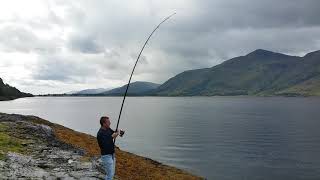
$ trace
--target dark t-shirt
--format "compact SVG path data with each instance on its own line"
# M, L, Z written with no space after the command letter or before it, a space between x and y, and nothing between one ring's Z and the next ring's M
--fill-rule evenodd
M97 134L97 138L99 146L101 151L101 155L113 154L115 152L114 149L114 144L113 140L112 135L114 132L111 128L105 129L100 128Z

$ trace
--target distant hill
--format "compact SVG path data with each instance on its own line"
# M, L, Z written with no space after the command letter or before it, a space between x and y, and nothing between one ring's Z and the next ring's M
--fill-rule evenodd
M14 87L11 86L7 84L4 84L3 80L0 77L0 101L9 100L11 100L23 97L30 97L34 95L28 93L24 93L20 91Z
M214 67L187 71L181 73L170 79L153 91L152 95L169 96L202 96L225 95L247 95L270 96L276 95L293 96L320 96L320 51L311 52L303 57L291 56L260 49L258 49L246 55L230 59Z
M137 81L132 83L131 83L129 87L128 94L129 95L147 95L148 93L149 92L155 89L161 85L149 82L145 82ZM124 86L117 88L101 93L99 94L102 95L106 95L111 96L116 95L114 96L122 95L124 94L127 86L128 85L124 85Z
M102 88L98 88L96 89L87 89L79 91L73 91L65 94L83 95L87 95L96 94L102 93L109 90L109 89Z

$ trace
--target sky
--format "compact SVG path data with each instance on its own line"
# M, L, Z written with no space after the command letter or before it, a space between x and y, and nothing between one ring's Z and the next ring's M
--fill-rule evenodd
M264 49L292 55L302 56L311 51L320 50L320 0L184 0L79 0L30 0L26 1L16 0L0 0L0 76L4 82L16 87L22 91L35 94L60 93L91 88L111 88L121 86L127 82L136 58L147 36L163 18L175 12L178 13L161 26L149 42L141 58L134 75L132 81L146 81L161 83L186 70L211 67L231 58L247 54L256 49Z

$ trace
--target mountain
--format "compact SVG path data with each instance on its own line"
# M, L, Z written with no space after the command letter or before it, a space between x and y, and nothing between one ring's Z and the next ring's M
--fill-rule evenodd
M68 92L62 94L70 95L78 93L80 91L70 91Z
M109 90L109 89L102 88L99 88L95 89L87 89L79 91L73 91L65 94L81 95L86 95L95 94L99 94Z
M277 95L300 96L309 96L311 95L320 96L320 51L311 52L303 57L291 56L260 49L258 49L244 56L236 57L210 68L191 70L183 72L170 79L153 91L152 94L162 96L202 96L225 95L247 95L270 96Z
M136 82L130 83L129 89L128 91L128 95L147 95L148 93L149 92L155 89L161 85L149 82L145 82L137 81ZM124 85L124 86L117 88L101 93L101 95L118 95L122 95L124 94L127 87L127 85Z
M7 100L11 100L23 97L30 97L34 95L28 93L24 93L20 91L14 87L9 86L11 85L6 84L5 85L3 81L0 77L0 101Z

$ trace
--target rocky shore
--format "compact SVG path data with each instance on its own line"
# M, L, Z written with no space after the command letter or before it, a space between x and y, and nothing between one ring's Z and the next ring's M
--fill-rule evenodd
M94 179L103 179L104 174L99 156L99 148L96 141L96 138L90 135L78 132L68 128L50 122L35 116L26 116L14 114L8 114L0 113L0 179ZM155 161L123 151L117 148L116 153L117 162L116 179L196 179L203 179L173 167L167 166Z

